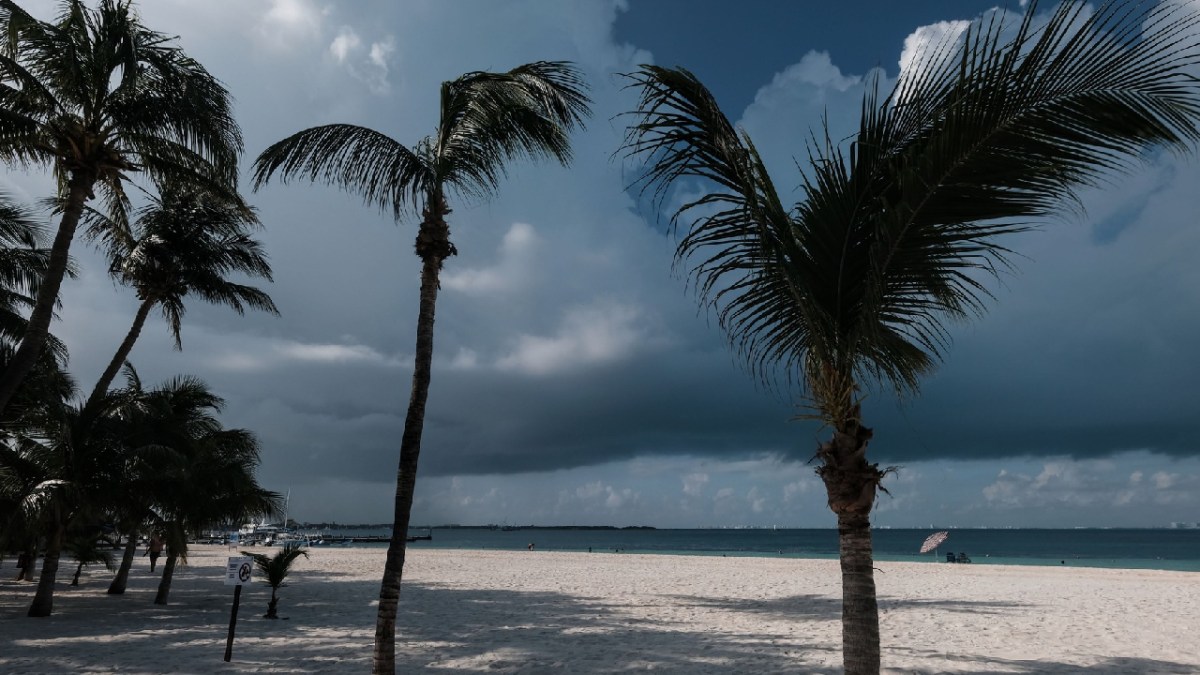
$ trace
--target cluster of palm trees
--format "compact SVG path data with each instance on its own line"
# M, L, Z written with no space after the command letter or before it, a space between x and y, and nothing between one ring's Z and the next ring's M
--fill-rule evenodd
M843 654L847 674L880 671L879 623L873 573L870 515L886 474L867 452L874 433L863 420L862 389L877 384L912 394L948 346L947 322L981 312L988 297L983 280L1007 262L1003 238L1072 203L1078 187L1105 181L1156 149L1191 150L1200 139L1200 89L1189 71L1200 57L1200 21L1180 2L1149 7L1120 0L1095 9L1067 1L1038 21L1034 2L1015 26L999 13L971 27L962 37L931 45L889 93L869 86L857 134L846 144L798 128L797 137L810 139L798 203L785 203L750 137L729 121L705 86L688 70L647 65L626 77L639 97L622 150L645 167L637 184L670 203L680 182L702 195L669 215L681 233L676 258L752 373L767 382L800 381L812 414L833 432L814 454L840 532L843 585ZM224 87L168 40L140 25L127 0L100 0L96 9L68 0L52 24L33 19L10 0L0 1L0 160L51 168L60 184L51 205L60 222L49 250L23 209L0 203L0 317L3 514L30 543L41 536L47 560L31 614L48 614L58 556L70 534L109 521L131 536L154 523L169 535L165 584L194 529L274 503L252 478L258 450L249 431L223 429L215 417L221 401L194 378L180 378L146 391L130 366L123 388L111 388L150 312L159 306L178 344L185 298L190 292L233 308L275 311L267 294L226 280L229 272L270 279L270 269L251 232L258 219L237 192L237 159L243 147ZM591 111L582 76L570 62L536 62L502 73L475 72L443 84L437 130L410 148L375 130L339 123L303 130L267 148L253 164L256 190L274 177L325 182L361 195L366 204L419 220L414 251L422 261L412 390L400 446L393 532L381 585L373 671L395 670L395 623L431 370L436 303L442 266L456 253L447 219L452 196L492 196L513 159L571 160L569 135ZM84 404L74 406L63 344L48 333L78 227L107 253L113 278L136 290L140 304L131 330ZM148 179L146 207L133 209L127 188L135 176ZM133 549L128 547L113 587L123 587Z
M51 243L31 210L0 196L0 503L0 551L19 551L29 571L39 549L45 553L29 616L50 615L61 554L71 550L77 561L75 583L85 562L108 562L96 541L127 541L110 593L124 593L139 536L154 529L166 538L167 557L155 602L166 604L176 563L186 556L188 539L206 528L277 510L279 498L257 484L258 443L251 431L225 428L217 417L224 403L202 380L183 375L147 388L127 360L150 312L160 309L178 345L187 295L232 307L276 311L267 293L232 280L238 276L270 279L271 269L253 233L258 218L237 193L237 158L241 151L240 132L230 113L229 95L213 77L163 36L141 26L129 2L107 0L92 9L79 2L64 2L54 22L38 21L10 0L0 1L0 158L11 165L49 167L60 187L45 203L59 223ZM62 281L73 272L69 252L77 231L105 252L113 280L136 291L139 304L130 329L108 367L84 399L67 369L66 345L49 332ZM124 366L125 383L112 386ZM135 208L133 198L142 194L144 205Z

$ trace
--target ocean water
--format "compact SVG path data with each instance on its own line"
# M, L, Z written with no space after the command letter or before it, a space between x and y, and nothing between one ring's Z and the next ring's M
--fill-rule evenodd
M1200 529L954 529L935 554L918 554L919 548L932 529L878 529L872 533L876 560L944 563L946 552L966 552L975 564L1058 565L1090 567L1200 571ZM415 541L408 546L453 549L525 550L531 542L540 551L591 551L597 553L651 553L693 555L772 556L811 558L837 558L838 549L837 531L830 529L659 529L586 530L528 528L511 530L462 528L432 529L432 541ZM387 530L332 531L328 534L388 534ZM427 530L414 528L410 533L424 535Z

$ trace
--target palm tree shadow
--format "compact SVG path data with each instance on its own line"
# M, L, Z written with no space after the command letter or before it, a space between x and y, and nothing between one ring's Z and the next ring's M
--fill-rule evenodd
M724 598L700 596L669 596L674 602L696 607L729 611L759 614L782 620L834 621L841 620L842 599L833 596L805 594L778 598L749 599L745 598ZM920 608L969 613L997 614L1030 607L1023 603L996 601L933 600L921 599L897 599L882 597L878 600L880 611L885 612Z
M683 673L776 672L836 673L840 668L823 664L840 661L840 644L818 644L771 633L751 634L696 630L693 626L634 618L618 606L596 599L539 591L460 589L432 584L412 584L404 591L409 602L402 601L398 627L401 645L410 641L437 645L436 649L416 654L404 647L397 660L407 668L453 667L496 672L541 672L545 670L564 670L568 672L607 673L652 669ZM446 620L451 617L459 619L457 625Z
M954 668L906 668L904 672L911 675L941 675L951 673L955 675L994 675L1001 664L1005 673L1027 673L1033 675L1126 675L1134 673L1152 673L1156 675L1193 675L1198 672L1196 665L1156 659L1135 657L1109 657L1097 664L1086 666L1075 663L1068 663L1043 660L1022 660L967 657L943 657L939 655L928 660L942 659L954 663ZM984 663L986 667L973 669L970 663Z
M61 582L54 616L34 621L22 616L32 596L32 584L0 580L0 627L14 648L0 651L0 672L76 672L108 667L139 675L165 672L364 672L370 668L379 583L300 569L281 595L280 621L263 619L271 589L258 582L243 588L231 664L222 663L233 588L223 587L212 571L186 567L177 572L169 606L152 605L158 577L135 569L125 596L106 596L106 575L86 572L81 588L69 591ZM775 672L838 673L840 647L776 633L727 633L631 617L620 605L556 592L474 589L409 581L403 586L397 626L397 668L404 673L451 666L466 671L508 673L546 672L614 673L650 669L686 673ZM319 593L305 592L325 584Z

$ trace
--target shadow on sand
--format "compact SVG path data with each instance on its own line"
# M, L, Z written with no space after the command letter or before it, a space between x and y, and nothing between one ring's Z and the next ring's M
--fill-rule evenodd
M378 584L335 573L298 571L281 594L280 614L290 620L263 620L270 589L260 583L244 588L232 664L222 661L232 593L210 569L185 568L178 571L168 607L151 604L158 580L143 568L135 569L124 597L104 594L109 576L100 569L86 574L81 588L59 584L53 617L30 620L23 615L34 592L34 584L0 580L0 672L25 673L82 672L163 673L358 673L369 672ZM763 600L663 596L668 604L700 612L731 613L752 622L754 616L797 623L793 637L778 633L722 633L694 624L632 619L619 605L562 593L464 588L437 584L405 582L398 624L398 669L403 672L451 669L463 672L518 673L620 673L652 669L673 673L839 673L840 643L804 638L813 622L837 622L841 602L828 596L803 595ZM1180 674L1196 672L1193 665L1143 658L1111 658L1092 666L1046 661L1000 660L976 654L935 652L885 644L885 672L972 675L994 672L1111 675L1142 673ZM885 611L913 608L978 613L1031 610L1010 604L943 601L894 601L883 598L880 604ZM929 666L886 669L889 653Z

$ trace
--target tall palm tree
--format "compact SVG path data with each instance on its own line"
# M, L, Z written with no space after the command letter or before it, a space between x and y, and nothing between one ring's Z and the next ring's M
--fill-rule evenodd
M414 249L422 264L414 372L399 457L393 531L380 591L373 666L375 674L395 672L395 620L432 362L434 315L443 261L456 253L445 217L450 213L447 193L453 191L461 195L488 196L496 192L508 161L519 158L553 158L566 165L572 156L568 134L591 112L580 73L567 62L534 62L503 73L472 72L441 85L439 124L435 132L409 149L384 134L359 126L338 124L309 128L268 147L256 160L254 173L256 190L278 171L284 181L298 177L326 181L362 195L367 203L391 209L397 219L406 211L422 214Z
M50 252L48 268L18 349L0 377L0 415L43 349L68 261L69 249L86 203L99 193L111 214L127 209L124 183L134 172L144 172L156 183L172 180L235 194L236 163L243 144L227 90L168 37L143 27L129 0L99 0L97 8L89 8L80 0L61 0L58 17L51 23L37 20L11 0L0 1L0 159L12 165L51 167L58 180L61 218Z
M847 674L880 672L879 628L873 572L870 513L887 471L871 461L867 447L874 434L862 417L860 387L877 382L912 395L948 345L947 321L982 311L988 292L979 280L1006 260L1000 239L1073 202L1078 187L1112 178L1155 147L1190 150L1199 139L1200 89L1185 69L1197 62L1197 17L1177 4L1144 9L1133 2L1108 3L1091 14L1085 3L1065 2L1043 24L1034 20L1034 5L1016 26L1004 13L972 25L961 42L934 47L918 67L903 72L890 96L868 91L857 136L846 149L830 146L814 148L798 205L785 207L752 141L723 115L709 91L687 70L644 65L629 78L642 95L624 149L646 163L640 186L664 198L677 181L706 181L706 194L674 211L671 220L686 231L677 248L677 263L685 265L701 297L755 375L771 384L785 373L802 381L814 412L833 432L815 453L839 531L843 595L843 657Z
M97 400L106 392L128 357L151 311L160 305L178 350L182 347L180 334L185 298L191 293L209 302L229 306L241 315L247 307L279 314L270 296L260 289L231 281L228 275L239 274L271 280L271 268L260 243L246 231L258 224L255 216L238 203L230 203L220 196L190 187L166 185L152 202L141 209L133 233L114 223L106 227L89 228L104 238L112 276L122 283L135 288L140 303L130 329L91 393L89 400Z

